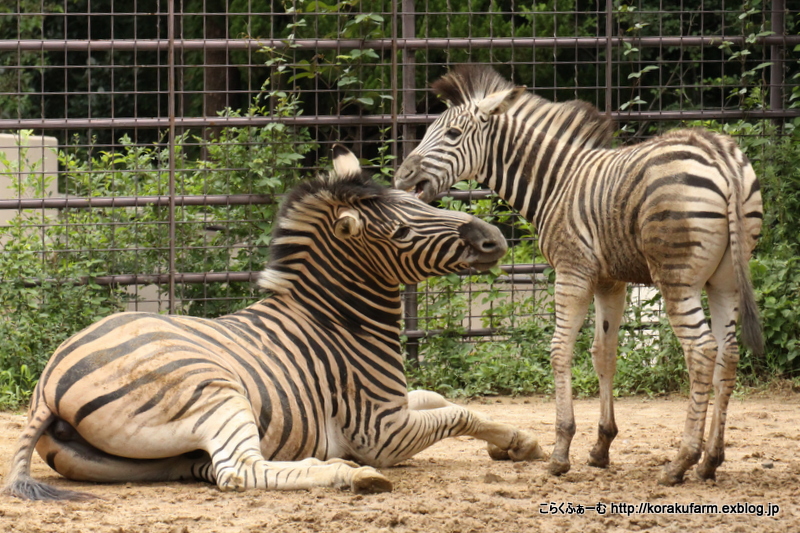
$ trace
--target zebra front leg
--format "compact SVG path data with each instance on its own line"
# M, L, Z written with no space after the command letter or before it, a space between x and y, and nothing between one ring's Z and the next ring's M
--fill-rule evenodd
M207 430L215 432L206 449L211 457L211 468L198 466L195 471L196 477L214 482L223 491L242 491L250 489L281 490L295 490L322 487L348 488L356 493L372 493L392 491L392 483L371 467L360 467L354 463L340 459L324 461L314 458L293 462L277 462L265 460L261 452L258 430L249 402L243 397L228 403L225 410L220 410L220 419L225 421L222 427L208 427Z
M555 315L556 325L551 344L551 363L553 368L556 398L556 440L553 453L550 458L549 471L552 475L562 475L570 470L569 450L576 428L574 417L571 381L571 368L575 343L586 314L591 296L591 292L586 286L585 280L575 276L560 274L557 270L557 277L555 287Z
M735 385L737 365L740 357L735 330L737 319L736 307L738 303L738 295L734 289L726 290L724 286L725 282L733 279L733 273L724 280L720 280L722 288L710 283L706 287L712 320L711 325L713 335L719 345L713 380L715 391L714 409L704 456L696 471L699 479L715 479L716 469L724 462L724 433L728 404Z
M492 421L477 413L463 407L447 402L449 405L445 407L425 409L402 409L382 418L380 422L384 429L380 431L381 439L372 445L359 447L350 451L351 455L361 462L376 466L391 466L401 462L447 437L470 436L484 441L502 450L507 454L505 458L517 461L541 459L545 454L533 435L506 424ZM393 431L385 431L389 427Z
M518 442L511 446L503 448L487 441L487 451L490 457L495 460L532 460L544 458L545 454L533 436L521 431ZM408 392L408 405L410 410L426 410L447 407L461 408L439 394L431 391L423 390L416 390ZM489 434L494 434L498 433L498 428L488 429ZM484 423L490 423L489 419L484 417Z
M609 463L609 448L618 431L614 416L613 382L616 368L618 333L624 310L627 291L625 283L615 283L598 287L595 292L595 309L596 317L595 334L592 349L592 362L599 381L599 387L601 410L598 428L598 440L591 451L588 464L595 467L606 468Z
M671 486L682 482L685 472L700 460L706 417L717 351L717 344L706 322L698 290L693 294L688 294L689 289L675 290L675 286L662 286L661 289L670 323L683 348L690 379L690 401L681 445L677 457L667 465L659 479L659 484Z

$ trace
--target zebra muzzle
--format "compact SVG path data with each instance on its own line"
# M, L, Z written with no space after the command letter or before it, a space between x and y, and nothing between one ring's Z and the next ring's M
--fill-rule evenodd
M461 237L468 246L462 257L465 262L478 270L487 270L495 266L505 254L508 248L505 238L497 227L476 218L459 228L459 233Z

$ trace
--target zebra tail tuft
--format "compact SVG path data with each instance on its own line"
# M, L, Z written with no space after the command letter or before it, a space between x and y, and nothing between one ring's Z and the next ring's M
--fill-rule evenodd
M764 342L761 322L749 270L749 253L746 249L745 238L742 182L734 179L733 192L729 201L729 218L731 254L734 265L734 270L740 298L739 305L742 334L742 341L757 356L762 356L764 352Z
M28 500L58 500L81 501L99 499L98 497L91 494L54 487L38 481L26 474L19 474L7 485L3 489L3 493L23 499Z
M51 410L42 399L40 393L40 384L35 388L27 426L20 437L15 455L12 459L9 470L5 478L5 485L0 489L0 493L9 495L28 500L71 500L76 501L94 499L93 495L54 487L35 480L30 476L31 466L31 461L35 446L41 436L56 418Z
M739 279L740 301L742 334L742 339L745 345L749 347L757 357L764 355L764 343L762 327L756 302L752 284L746 273L743 275L736 275ZM744 276L744 282L741 281Z

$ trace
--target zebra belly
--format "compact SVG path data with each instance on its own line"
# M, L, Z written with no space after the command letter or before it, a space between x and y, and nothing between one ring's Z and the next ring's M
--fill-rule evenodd
M127 388L131 382L120 380L109 380L84 392L65 395L58 405L57 415L72 425L87 442L106 453L123 457L142 459L171 457L203 448L209 432L219 423L212 417L199 427L200 419L213 408L217 401L222 401L228 396L234 395L241 396L241 386L230 382L216 383L205 391L208 397L193 400L193 392L199 386L197 379L173 380L169 382L154 383L151 387L140 386L135 392L119 397L113 393ZM209 401L212 395L216 402Z
M169 317L144 313L121 313L104 319L66 342L56 352L43 373L41 383L45 401L55 414L75 428L88 443L108 454L137 459L152 459L174 456L200 449L207 449L209 441L233 414L246 411L261 435L261 447L266 459L292 460L327 454L324 433L319 431L325 417L311 406L308 395L278 363L264 356L270 349L239 338L219 322L187 317Z
M599 282L605 282L620 281L629 283L646 284L652 284L652 279L649 268L646 261L641 256L624 258L614 257L613 261L606 264L599 278Z

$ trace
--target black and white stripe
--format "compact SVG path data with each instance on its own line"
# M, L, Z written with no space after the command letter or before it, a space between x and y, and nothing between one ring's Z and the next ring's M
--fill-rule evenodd
M507 249L500 231L469 215L435 209L409 194L379 186L362 173L353 154L339 146L334 150L335 175L306 182L289 194L282 207L271 247L271 260L259 282L271 295L243 310L214 320L143 313L123 313L107 317L68 340L53 354L34 392L27 429L23 432L6 481L5 492L28 499L82 498L87 495L44 485L29 477L33 447L58 473L75 480L112 481L199 479L215 483L223 490L307 488L313 486L343 486L362 493L391 490L391 482L372 468L393 465L447 436L470 435L489 441L492 455L525 460L541 456L541 450L532 435L485 419L428 391L407 392L400 346L401 301L398 285L467 268L491 268Z
M660 481L670 485L681 481L686 470L700 460L710 392L713 385L717 399L703 461L697 469L701 478L712 478L723 459L725 417L739 355L735 334L736 320L741 313L743 341L759 354L764 344L747 264L762 224L762 204L758 181L745 155L730 137L699 129L677 130L633 146L611 149L612 123L589 104L581 102L552 103L508 82L488 67L461 66L433 84L433 89L452 104L429 128L421 142L398 170L394 185L428 201L460 180L474 179L491 187L537 227L541 251L556 271L556 329L552 342L552 361L556 380L557 438L549 469L556 475L569 471L569 447L575 428L571 399L570 370L575 340L593 295L597 319L592 359L600 379L601 411L598 439L589 463L601 467L608 465L608 449L617 432L613 414L612 382L616 367L617 334L625 304L625 282L653 283L661 290L669 320L684 349L690 373L691 401L684 440L677 458L667 468ZM700 294L705 289L709 299L711 326L706 321Z

